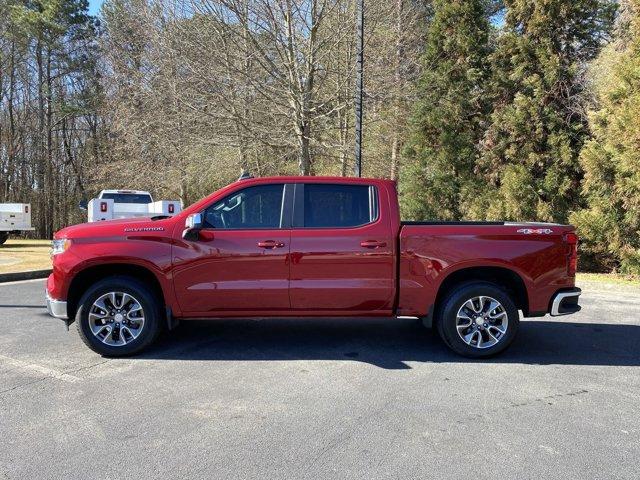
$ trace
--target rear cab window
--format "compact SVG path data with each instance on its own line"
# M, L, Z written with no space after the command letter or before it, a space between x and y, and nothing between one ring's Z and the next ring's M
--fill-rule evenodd
M304 183L304 214L301 225L305 228L351 228L361 226L375 222L378 218L379 214L377 189L373 186L367 185L356 185L320 183L316 184Z

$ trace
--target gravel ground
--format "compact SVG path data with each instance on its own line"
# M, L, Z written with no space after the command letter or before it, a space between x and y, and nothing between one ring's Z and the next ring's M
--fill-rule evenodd
M93 478L352 479L396 478L401 479L543 479L639 479L640 470L640 288L587 283L583 286L582 312L558 319L545 318L524 320L518 339L504 355L489 361L468 361L448 352L435 335L406 320L363 319L359 320L228 320L185 323L140 357L106 360L85 348L73 327L67 333L61 322L47 317L43 307L44 280L0 285L0 479L48 478L81 479Z

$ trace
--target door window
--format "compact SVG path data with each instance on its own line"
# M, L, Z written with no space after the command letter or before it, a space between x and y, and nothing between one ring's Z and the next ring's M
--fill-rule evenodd
M283 184L271 184L249 187L234 193L208 207L205 211L204 218L205 227L219 229L276 229L281 227L281 222L283 206Z
M352 227L364 225L375 221L378 216L378 205L376 191L373 186L361 185L315 184L304 184L304 227L311 228Z

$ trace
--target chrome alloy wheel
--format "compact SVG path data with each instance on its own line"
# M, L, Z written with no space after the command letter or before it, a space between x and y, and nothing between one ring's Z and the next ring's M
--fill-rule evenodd
M123 346L128 344L139 336L143 329L145 321L144 311L139 301L131 295L123 292L109 292L99 297L91 306L88 317L91 331L95 337L103 343L110 346Z
M491 297L485 296L478 296L467 300L460 308L457 313L456 326L458 334L463 341L472 347L481 349L491 347L499 343L506 334L508 327L508 316L505 308L500 302Z

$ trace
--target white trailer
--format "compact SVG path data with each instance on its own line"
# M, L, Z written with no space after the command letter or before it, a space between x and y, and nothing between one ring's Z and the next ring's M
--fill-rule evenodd
M98 197L89 201L87 205L88 215L88 222L94 222L115 219L160 216L173 216L181 211L181 203L178 201L163 200L154 202L150 193L145 191L127 190L102 190Z
M31 208L30 204L14 203L4 203L0 205L0 245L4 244L8 238L9 234L17 234L24 231L31 231L35 230L31 225Z

